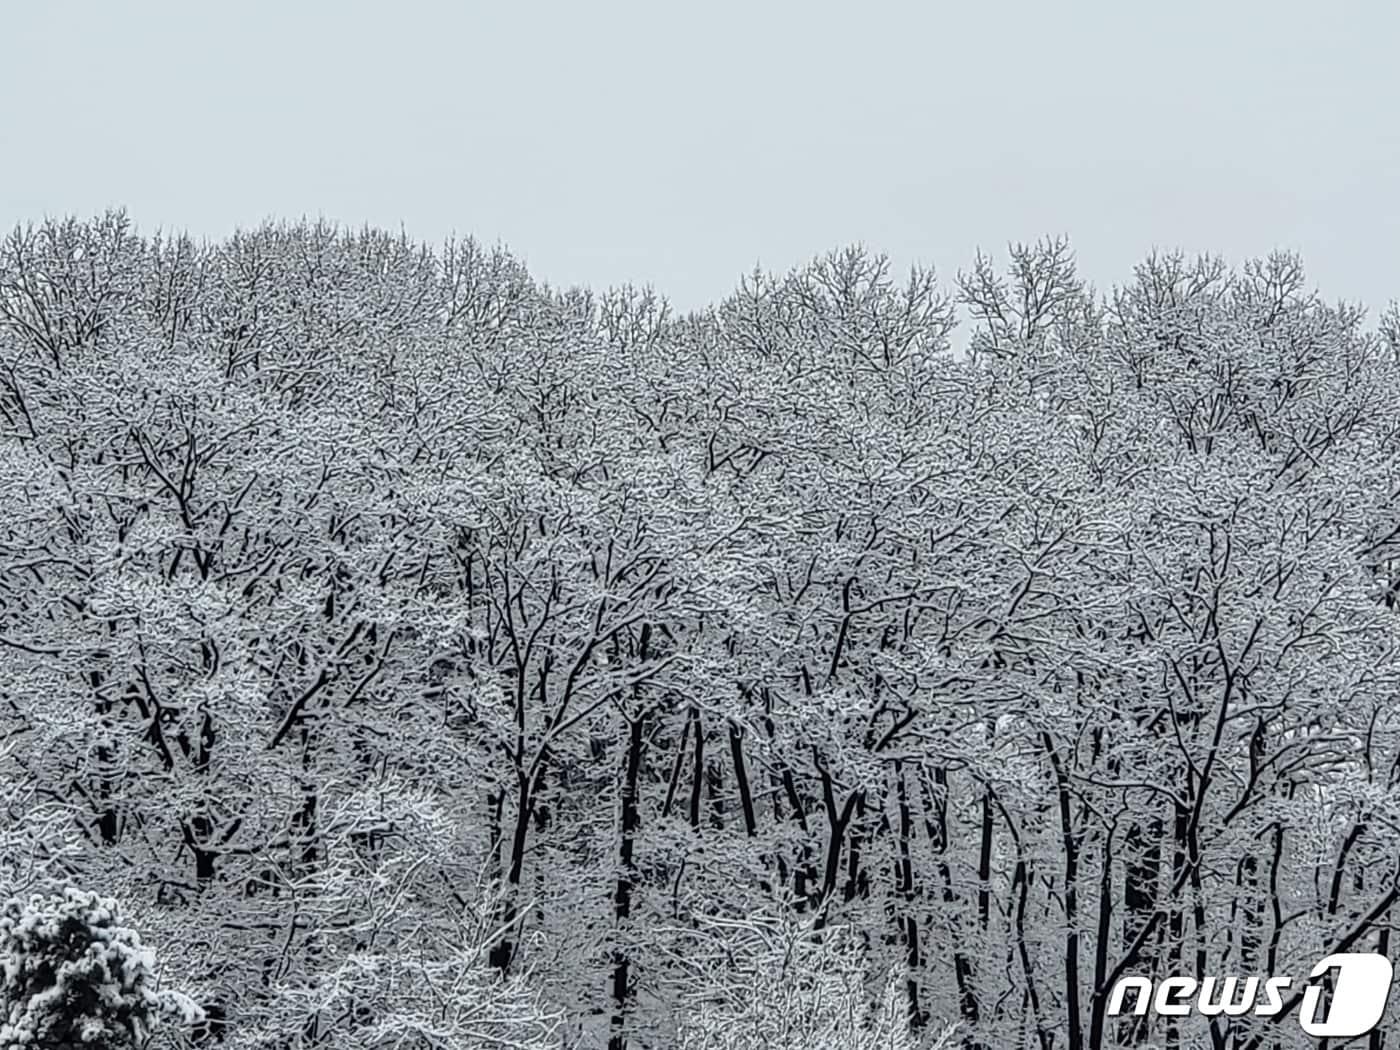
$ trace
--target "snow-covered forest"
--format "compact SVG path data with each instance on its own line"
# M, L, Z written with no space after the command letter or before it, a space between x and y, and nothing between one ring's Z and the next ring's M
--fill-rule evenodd
M753 273L719 306L679 317L652 291L550 289L504 250L311 224L271 225L212 244L140 234L117 212L17 228L0 251L0 900L79 888L116 900L168 983L203 1009L168 1038L209 1048L546 1048L1095 1050L1141 1046L1258 1050L1318 1046L1297 1024L1298 995L1279 1016L1110 1016L1109 992L1122 976L1294 975L1333 951L1393 951L1400 861L1400 316L1318 298L1294 256L1243 264L1155 254L1108 291L1085 285L1064 242L1018 247L946 281L849 248L782 276ZM1383 1024L1350 1046L1400 1047L1395 993ZM972 316L969 353L949 350L959 309Z

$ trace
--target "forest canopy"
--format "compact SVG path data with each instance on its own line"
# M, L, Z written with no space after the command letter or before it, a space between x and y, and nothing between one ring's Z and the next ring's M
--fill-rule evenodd
M1014 246L1004 265L982 256L949 284L856 247L780 275L752 273L718 306L679 316L651 289L550 289L504 250L461 238L434 249L379 230L275 223L213 243L135 232L124 212L17 227L0 249L0 898L79 887L113 897L208 1018L197 1039L247 1048L280 1046L886 1047L942 1038L985 1050L1314 1046L1291 1018L1109 1016L1109 991L1122 976L1306 974L1331 951L1391 951L1400 858L1400 469L1400 316L1322 300L1287 253L1243 264L1155 253L1105 295L1083 282L1065 241ZM949 349L960 307L972 317L968 354ZM1369 1048L1395 1045L1393 1003Z

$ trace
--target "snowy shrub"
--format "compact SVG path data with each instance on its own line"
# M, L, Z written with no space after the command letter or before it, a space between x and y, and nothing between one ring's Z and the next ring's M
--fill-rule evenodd
M325 1038L341 1050L429 1048L436 1050L557 1050L561 1018L539 999L523 977L501 980L486 964L480 952L467 951L446 959L417 958L407 950L392 953L358 952L345 957L336 967L317 973L315 981L278 987L275 1008L282 1016L281 1023L253 1022L240 1026L230 1045L236 1050L271 1050L282 1047L309 1045Z
M349 1050L559 1050L562 1013L543 999L524 972L504 978L487 962L488 947L502 931L492 925L491 914L500 907L499 889L492 888L451 922L437 925L418 921L395 936L396 921L414 910L400 895L360 923L345 925L337 933L382 941L378 947L324 938L313 969L302 969L277 979L262 1002L246 1004L228 1050L279 1050L323 1044Z
M90 1047L94 1050L143 1046L163 1019L192 1025L203 1017L200 1008L184 994L157 988L154 953L122 921L116 901L69 887L60 894L8 900L0 915L0 1050L66 1050L71 1047Z
M695 952L696 981L677 1033L678 1050L746 1050L755 1046L771 1050L914 1050L919 1046L943 1047L950 1032L922 1040L912 1032L907 1021L902 979L893 972L873 990L867 979L865 961L849 927L833 925L820 930L812 920L786 915L779 917L755 916L732 920L711 916L700 921L708 929L710 951Z

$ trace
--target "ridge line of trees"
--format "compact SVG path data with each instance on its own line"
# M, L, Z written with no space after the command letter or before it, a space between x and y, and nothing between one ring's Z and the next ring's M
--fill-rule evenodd
M1321 300L1286 253L1230 270L1217 259L1154 254L1104 297L1081 281L1065 241L1013 247L1005 269L981 255L947 292L921 267L897 278L886 258L851 247L781 276L751 274L718 306L680 317L652 290L562 291L537 283L509 253L460 239L433 251L402 236L302 222L241 232L217 244L135 234L124 212L17 228L0 247L0 887L17 896L72 883L117 896L238 1045L717 1047L958 1042L969 1050L1090 1050L1147 1045L1261 1050L1310 1045L1296 1026L1243 1017L1111 1017L1107 997L1120 976L1300 973L1336 949L1389 951L1400 853L1398 656L1400 316ZM949 351L960 305L973 317L968 357ZM1395 1043L1383 1021L1367 1050Z

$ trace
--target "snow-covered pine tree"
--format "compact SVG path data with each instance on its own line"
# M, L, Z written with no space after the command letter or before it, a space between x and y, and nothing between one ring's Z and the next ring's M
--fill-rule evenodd
M9 900L0 913L0 1046L7 1050L67 1050L78 1047L107 1050L144 1046L163 1021L189 1026L201 1020L204 1012L188 995L158 986L154 953L122 919L117 901L67 886L61 894Z

